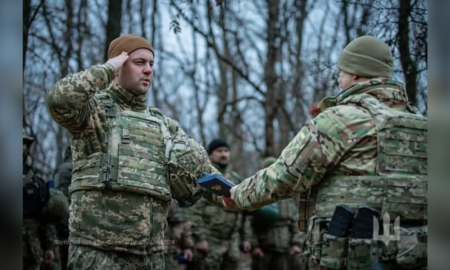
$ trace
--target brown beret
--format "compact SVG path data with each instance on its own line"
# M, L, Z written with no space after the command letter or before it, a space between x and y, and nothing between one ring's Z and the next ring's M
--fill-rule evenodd
M153 54L154 56L154 52L152 47L148 41L142 37L139 36L134 34L128 34L119 37L115 39L110 43L108 53L108 59L110 59L119 55L124 51L128 53L130 53L135 50L142 48L145 48L150 50Z

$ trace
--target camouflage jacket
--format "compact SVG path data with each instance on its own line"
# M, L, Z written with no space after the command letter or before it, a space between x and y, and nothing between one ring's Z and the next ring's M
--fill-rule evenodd
M179 207L176 202L172 200L170 205L169 212L167 218L168 225L165 232L165 238L166 246L165 253L171 253L180 252L185 249L189 249L193 247L194 243L192 235L191 224L189 220L189 216L185 214L185 209Z
M69 224L71 243L93 246L101 249L126 252L141 255L164 251L164 233L169 203L158 199L152 196L128 192L113 191L107 188L102 190L84 190L73 192L71 196L71 202ZM114 76L114 68L108 64L95 66L62 79L51 87L46 98L47 109L54 120L68 130L72 149L72 157L74 169L90 157L107 153L108 149L108 140L107 135L110 129L107 113L101 99L107 96L118 111L127 111L158 114L163 118L171 135L180 133L178 124L173 120L161 114L157 108L146 108L147 95L135 96L113 82ZM217 171L211 166L211 171Z
M297 245L297 246L301 247L305 237L303 233L299 231L298 226L299 212L298 205L299 201L297 196L294 198L280 201L277 203L280 213L279 219L275 223L268 227L264 226L260 226L254 222L252 224L254 235L252 243L252 247L261 247L264 251L283 252L288 252L291 246Z
M23 223L23 260L24 264L33 262L39 264L43 264L44 251L48 250L52 250L56 253L57 247L57 237L55 227L55 225L41 222L41 221L34 219L30 219L24 218Z
M348 88L335 97L325 98L319 105L323 112L307 123L283 151L281 155L273 165L260 171L237 186L235 194L236 202L241 209L251 210L295 195L318 185L326 175L341 175L362 176L375 174L377 165L377 131L373 117L366 109L354 105L344 104L345 99L364 94L371 96L392 109L404 112L408 111L420 115L417 109L408 104L406 92L402 84L382 78L377 78Z
M241 241L250 241L252 236L251 220L249 214L241 211L225 209L222 207L215 205L204 199L200 199L194 206L186 210L189 211L192 227L192 231L196 242L208 239L209 237L220 239L230 239L233 234L239 234ZM224 168L216 164L212 163L226 178L236 184L240 183L242 178L236 172L232 171L231 166Z

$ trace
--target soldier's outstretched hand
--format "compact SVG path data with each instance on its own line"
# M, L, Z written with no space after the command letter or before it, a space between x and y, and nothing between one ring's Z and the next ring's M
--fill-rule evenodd
M106 63L112 65L114 68L116 73L120 70L123 64L129 57L128 53L126 52L122 52L121 54L108 60Z
M223 205L225 208L234 209L238 209L238 207L234 199L235 199L234 193L235 193L236 186L235 186L230 189L230 196L222 196L222 201Z

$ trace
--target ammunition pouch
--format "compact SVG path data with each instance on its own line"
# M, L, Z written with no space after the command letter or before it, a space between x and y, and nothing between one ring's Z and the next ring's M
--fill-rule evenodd
M347 248L348 242L348 237L338 237L325 233L323 235L322 248L320 262L320 266L326 267L330 269L342 269L345 262Z
M309 222L308 231L308 235L306 251L303 255L308 265L308 269L345 269L349 270L364 269L383 269L383 264L395 264L399 267L410 269L416 269L427 265L427 238L428 236L427 225L413 226L404 223L397 229L393 221L390 225L388 232L381 232L386 235L383 239L376 237L368 239L353 238L349 236L345 237L338 237L328 234L329 219L313 217ZM396 230L400 232L399 236Z
M373 243L372 239L356 239L350 238L349 240L347 260L347 269L370 269L370 264L372 260L371 256L372 252L372 243Z

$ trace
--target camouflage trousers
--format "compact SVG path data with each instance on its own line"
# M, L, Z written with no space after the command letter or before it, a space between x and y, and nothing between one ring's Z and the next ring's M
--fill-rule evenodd
M238 269L239 255L239 248L238 233L229 240L220 239L214 238L207 238L206 240L209 245L209 253L205 255L205 254L195 251L194 256L193 262L188 266L187 270L234 270Z
M240 252L239 260L238 265L238 270L251 270L252 268L252 257L251 253L248 253Z
M124 270L165 270L165 260L163 252L155 253L144 256L121 252L106 251L87 246L75 245L70 245L69 250L68 269L75 270L93 269Z
M281 252L273 252L264 250L264 257L253 257L252 270L294 270L301 269L301 260L299 256L293 256L288 253L290 252L279 253Z
M41 270L39 269L48 270L60 270L61 268L60 254L58 248L58 246L53 250L54 254L54 261L50 264L44 264L44 252L41 247L39 242L34 241L34 242L25 241L23 244L23 248L22 251L23 257L22 261L24 270Z

